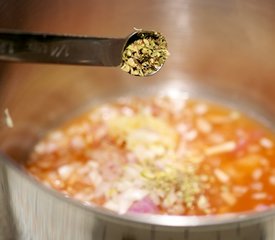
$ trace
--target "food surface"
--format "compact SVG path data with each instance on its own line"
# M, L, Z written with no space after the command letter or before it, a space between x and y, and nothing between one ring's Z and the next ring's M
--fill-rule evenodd
M121 214L129 212L158 214L181 215L208 215L250 211L261 211L274 206L275 202L275 138L273 133L262 125L237 110L214 104L206 101L174 98L163 96L157 96L146 98L125 98L101 105L57 129L52 131L36 145L30 158L25 167L29 173L44 184L64 194L65 196L79 200L87 205L98 205Z
M126 72L132 75L139 76L149 76L157 72L162 66L165 62L169 55L167 48L167 43L164 37L161 33L155 32L144 32L140 30L135 33L136 39L125 48L122 54L122 60L121 69Z

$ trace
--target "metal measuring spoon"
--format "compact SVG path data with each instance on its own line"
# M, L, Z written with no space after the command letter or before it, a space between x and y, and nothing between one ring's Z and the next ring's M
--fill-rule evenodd
M140 59L136 59L142 68L145 61L152 65L152 71L147 74L136 74L137 72L133 70L126 71L125 68L125 64L131 63L132 60L128 61L127 57L132 58L128 56L130 52L124 53L130 45L136 41L144 39L158 40L161 36L161 40L166 42L163 36L159 33L152 31L145 31L139 30L133 33L129 36L125 38L107 38L83 36L60 35L32 33L12 31L0 31L0 60L6 61L21 62L43 63L60 64L85 65L96 66L120 66L124 71L129 72L130 74L142 76L151 75L158 71L162 66L164 61L158 64L154 63L154 59L149 60L150 56L146 56ZM142 54L142 48L140 53ZM135 67L129 66L135 69ZM148 68L149 66L144 66Z

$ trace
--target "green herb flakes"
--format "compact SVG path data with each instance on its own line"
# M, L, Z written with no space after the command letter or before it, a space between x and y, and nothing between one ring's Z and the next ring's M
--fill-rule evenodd
M144 32L140 30L134 35L136 39L127 46L126 46L122 54L122 60L121 69L126 72L132 75L139 76L148 76L153 74L159 70L162 66L166 60L169 55L167 48L167 43L163 35L157 32Z

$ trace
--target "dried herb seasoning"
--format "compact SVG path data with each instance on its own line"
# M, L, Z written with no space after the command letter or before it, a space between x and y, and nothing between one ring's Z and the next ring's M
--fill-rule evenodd
M122 54L122 60L121 69L126 72L132 75L139 76L148 76L153 74L157 72L162 66L166 60L169 55L167 48L167 42L162 34L158 32L154 32L146 31L139 30L135 35L134 39L128 43L124 50Z

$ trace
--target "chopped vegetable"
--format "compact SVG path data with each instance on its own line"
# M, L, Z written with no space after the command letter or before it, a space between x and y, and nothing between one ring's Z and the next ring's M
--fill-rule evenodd
M145 197L145 198L139 201L133 203L131 207L130 207L128 211L130 212L141 213L158 213L158 209L157 207L149 197Z
M137 98L126 98L94 108L88 113L58 129L51 132L36 145L30 158L25 167L30 173L47 186L61 192L67 196L81 201L87 205L95 204L120 214L133 213L167 214L172 215L205 215L258 210L260 206L271 207L275 202L274 196L275 176L275 136L263 126L239 112L202 101L179 99L162 96L141 99Z
M229 141L224 143L223 143L206 148L205 153L207 155L213 155L226 153L234 151L236 147L236 143L233 141Z

